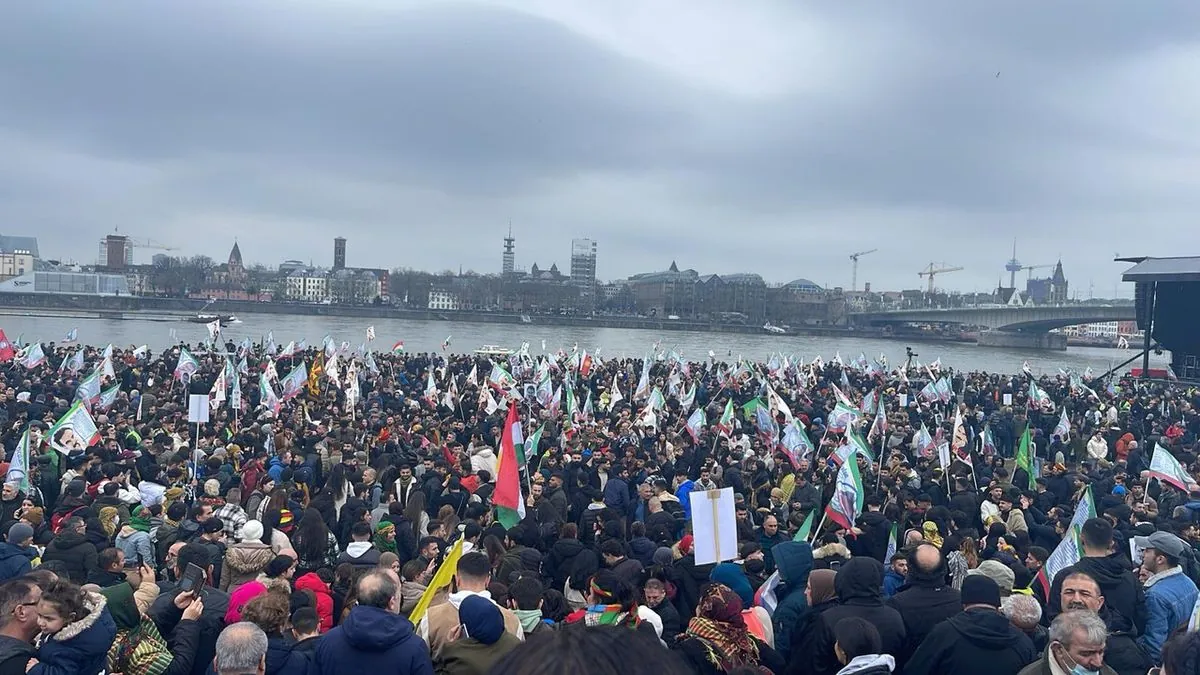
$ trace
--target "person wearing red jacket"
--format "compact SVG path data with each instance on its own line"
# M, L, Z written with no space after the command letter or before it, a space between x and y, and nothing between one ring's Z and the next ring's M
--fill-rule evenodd
M316 610L319 617L319 630L322 634L330 630L333 626L333 599L328 584L321 580L317 573L310 572L299 577L295 582L295 588L299 591L307 590L312 592L316 600Z

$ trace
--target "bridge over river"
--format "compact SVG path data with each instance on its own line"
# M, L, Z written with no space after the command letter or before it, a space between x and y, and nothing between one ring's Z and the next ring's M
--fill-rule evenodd
M980 333L979 344L988 346L1019 347L1066 350L1066 339L1065 335L1048 333L1052 329L1081 324L1135 320L1134 304L1116 305L1074 305L1014 307L1004 306L857 312L850 315L855 324L876 326L907 323L928 323L970 325L986 329Z

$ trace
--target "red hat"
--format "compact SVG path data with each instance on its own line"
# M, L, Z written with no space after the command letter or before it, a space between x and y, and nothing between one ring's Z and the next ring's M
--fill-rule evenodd
M693 535L687 534L682 537L679 543L679 550L684 555L691 553L691 551L694 539Z

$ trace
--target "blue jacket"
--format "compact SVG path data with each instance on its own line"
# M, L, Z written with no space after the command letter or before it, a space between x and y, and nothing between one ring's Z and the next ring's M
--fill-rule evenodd
M355 606L342 624L329 631L318 643L308 670L309 675L433 675L434 671L427 644L415 632L413 626L406 618L379 608L364 606Z
M106 608L106 600L98 593L88 593L87 607L89 611L87 615L67 625L60 631L48 639L40 646L37 656L39 663L29 671L31 675L79 675L104 672L107 667L107 653L116 638L117 626Z
M805 591L813 565L812 546L807 542L799 542L791 541L778 544L771 550L777 565L777 571L786 590L776 591L779 602L772 618L775 640L775 650L786 657L791 652L791 630L800 623L800 618L808 608Z
M15 578L31 571L31 561L38 556L36 549L30 548L21 548L7 542L0 542L0 583Z
M629 514L630 506L630 499L628 483L624 480L613 476L607 480L603 493L603 499L606 506L612 509L623 517Z
M898 573L889 565L886 570L884 577L882 590L884 598L889 598L896 594L906 581L904 577Z
M1198 589L1194 582L1181 571L1159 579L1146 589L1147 620L1145 630L1138 642L1154 664L1161 663L1161 649L1166 640L1175 629L1187 623L1197 599Z

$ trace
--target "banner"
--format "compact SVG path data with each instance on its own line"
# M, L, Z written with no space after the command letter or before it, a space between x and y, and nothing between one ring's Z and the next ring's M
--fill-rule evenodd
M77 454L81 453L94 443L100 441L100 435L93 419L81 402L76 402L49 430L47 435L49 446L63 454Z

